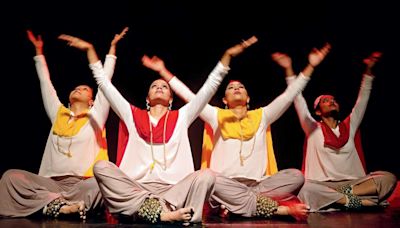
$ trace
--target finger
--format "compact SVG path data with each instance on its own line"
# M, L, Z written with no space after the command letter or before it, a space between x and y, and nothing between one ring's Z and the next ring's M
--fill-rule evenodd
M247 42L249 46L257 42L258 40L256 36L252 36L252 37L245 41Z
M223 213L225 214L223 215L227 215L229 212L228 208L227 210L226 208Z
M61 36L60 34L58 38L62 40L68 41L72 41L72 36L64 34L61 34Z
M242 40L242 43L241 43L244 48L246 48L257 42L259 40L254 36L252 36L252 37L246 40Z
M125 27L121 33L119 34L122 36L126 34L129 29L129 27Z
M33 33L29 30L27 30L27 34L29 39L32 39L33 37Z

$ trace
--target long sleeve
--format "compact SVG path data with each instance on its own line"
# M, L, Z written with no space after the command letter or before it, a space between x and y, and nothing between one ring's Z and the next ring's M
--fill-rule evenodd
M202 111L208 103L217 90L220 84L228 72L229 68L223 66L219 61L218 63L208 77L208 78L196 95L182 108L186 108L188 113L187 118L187 123L190 125L194 120ZM192 96L188 93L194 94L185 86L187 88L186 93L189 94L182 97L188 97ZM206 115L202 116L206 121L213 119ZM213 109L213 107L208 105L207 109ZM213 113L213 111L208 112L204 112L204 114Z
M263 108L264 112L266 115L266 120L268 124L270 124L277 120L290 106L297 95L300 94L307 84L310 79L301 74L300 74L292 84L288 85L288 86L284 92L276 98L268 105L264 107Z
M110 80L111 80L114 74L114 71L117 57L114 55L107 54L106 57L104 64L104 69L106 77L107 78Z
M364 74L358 95L358 97L354 107L353 107L352 111L350 115L351 116L350 121L351 127L356 130L359 126L364 116L365 112L369 99L372 87L372 84L374 77L369 75Z
M171 88L176 94L178 96L186 102L188 102L194 98L195 94L181 81L175 76L169 82ZM213 129L216 129L218 124L216 116L217 112L216 108L208 104L206 104L206 105L200 114L200 118L204 121L211 125ZM215 67L214 72L216 69Z
M95 115L98 122L99 126L103 127L107 119L109 113L110 105L108 101L101 90L99 89L94 100L94 102L93 106L91 110L92 114ZM92 70L92 74L96 77L104 77L101 75L103 75L109 80L111 80L113 76L115 67L116 59L116 57L112 55L107 55L104 66L104 69L100 61L97 62L92 64L89 64L90 69Z
M46 61L44 55L39 55L34 57L35 65L38 76L40 83L42 98L46 112L52 124L54 123L57 113L57 112L59 108L62 104L59 99L57 95L57 93L50 79L50 75Z
M107 78L104 72L103 74L93 74L94 77L99 87L99 89L104 95L106 97L115 113L119 116L119 118L125 122L129 122L134 120L133 119L129 102L123 97L111 82L111 81L107 79Z
M294 100L294 104L301 126L303 130L307 136L317 127L317 122L312 116L309 110L306 102L302 94L300 92ZM297 78L293 76L291 77L287 77L286 80L288 85L292 84L295 80Z

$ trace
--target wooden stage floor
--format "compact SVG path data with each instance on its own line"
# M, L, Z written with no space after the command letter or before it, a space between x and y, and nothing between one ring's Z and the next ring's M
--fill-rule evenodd
M400 227L400 180L395 191L389 200L390 206L384 209L376 209L367 211L355 212L340 212L318 213L310 213L307 220L303 222L297 222L289 218L288 219L276 218L269 220L235 218L223 219L217 216L209 216L204 219L202 224L195 224L190 227L278 227L282 228L293 227L338 227L342 228L346 227L359 228L377 228L381 227L390 228L396 228ZM40 228L57 227L62 228L67 227L88 227L92 228L109 227L173 227L178 225L158 225L154 226L142 224L130 224L124 223L114 224L110 224L103 220L95 220L88 218L86 222L59 220L52 220L37 218L20 218L16 219L0 219L0 228L15 228L42 227Z

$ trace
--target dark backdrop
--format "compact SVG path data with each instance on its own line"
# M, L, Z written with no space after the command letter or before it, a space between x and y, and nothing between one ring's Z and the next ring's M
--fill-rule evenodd
M309 104L321 93L334 93L339 101L344 115L349 114L356 98L363 70L362 59L373 51L384 51L383 59L375 68L376 78L368 107L361 126L368 171L383 169L400 175L400 169L396 158L399 151L397 146L399 123L396 119L399 99L398 90L399 38L398 34L399 20L394 4L389 1L314 1L144 1L53 1L49 3L42 1L15 2L3 9L8 13L1 16L1 45L3 51L1 55L2 140L3 144L0 174L11 167L37 172L51 125L43 107L38 79L32 58L36 52L26 36L26 29L31 29L37 34L41 34L45 43L44 49L53 83L62 102L66 105L69 92L74 86L85 83L96 87L84 53L67 46L65 42L57 40L57 36L62 33L78 36L92 42L103 61L112 37L126 26L131 27L126 38L119 43L117 53L118 57L113 83L131 103L144 108L148 84L158 76L142 66L140 60L143 54L157 55L164 59L167 67L189 86L194 91L198 90L223 53L225 49L252 35L259 37L259 42L233 60L230 72L221 87L225 87L228 79L241 79L249 91L252 108L267 105L286 88L284 72L272 62L270 55L277 50L291 54L297 73L306 65L308 52L314 47L320 47L326 42L332 43L332 51L322 64L318 67L304 92L305 97ZM293 107L272 125L274 144L279 168L301 167L303 134ZM199 167L203 123L197 119L189 130L196 168ZM115 162L115 154L118 117L111 111L107 124L110 159ZM211 104L222 106L223 88L212 99ZM184 104L175 97L174 108L178 108Z

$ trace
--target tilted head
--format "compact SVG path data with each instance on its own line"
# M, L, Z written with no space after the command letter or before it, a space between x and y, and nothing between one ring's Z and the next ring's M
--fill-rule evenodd
M162 79L157 79L152 82L149 88L148 93L146 100L150 107L155 105L160 104L167 107L171 104L172 104L173 98L173 94L168 82Z
M229 108L231 108L235 107L239 105L243 106L247 106L250 100L250 98L245 87L240 81L236 80L231 80L228 84L225 91L225 95L223 99L223 103Z
M321 95L316 98L314 102L314 110L316 115L320 117L334 117L336 120L341 107L339 105L336 101L334 96L325 94L326 95Z
M70 92L69 99L71 105L75 103L76 102L87 103L88 107L92 106L93 104L93 90L90 86L86 85L80 85L76 87Z

